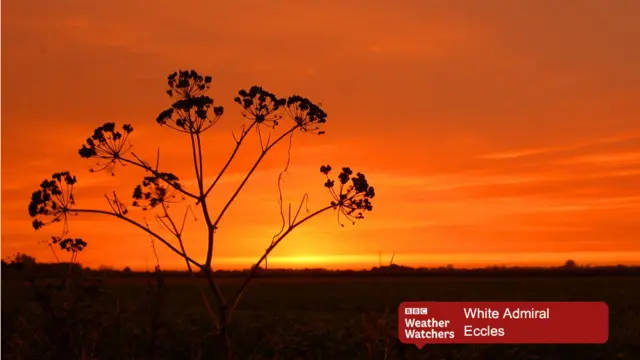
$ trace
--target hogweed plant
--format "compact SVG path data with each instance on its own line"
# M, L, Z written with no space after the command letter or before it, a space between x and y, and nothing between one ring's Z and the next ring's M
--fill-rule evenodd
M82 239L67 238L70 218L83 214L103 215L126 222L158 241L185 260L189 272L197 270L204 275L212 292L218 313L211 312L217 333L225 337L230 316L235 309L246 287L270 254L293 230L322 213L334 211L339 220L344 218L353 223L364 217L364 213L372 210L371 200L376 194L363 174L354 172L348 167L343 167L336 178L332 178L332 168L328 165L320 166L320 172L326 177L324 185L332 197L326 205L314 211L301 211L307 199L305 195L294 213L290 203L286 212L282 202L282 194L279 180L280 208L283 225L233 296L227 299L220 291L212 269L214 244L217 240L216 233L224 216L268 153L288 138L291 147L291 138L295 132L323 135L322 125L327 122L327 114L320 107L304 97L295 95L287 98L280 98L258 86L253 86L248 90L240 90L234 100L242 109L241 114L247 123L241 125L239 135L233 134L235 145L227 161L210 184L205 184L203 153L204 134L218 123L225 109L206 94L211 85L212 77L199 75L195 70L181 71L168 75L168 95L174 100L171 107L161 112L155 121L161 126L184 134L190 147L196 184L194 190L184 187L178 176L159 167L159 156L153 164L142 159L132 151L131 138L134 128L128 124L120 126L110 122L96 128L78 151L82 158L96 160L96 165L89 172L110 171L113 176L116 166L133 166L146 173L140 184L134 188L130 206L144 212L152 212L158 221L176 240L170 241L148 225L130 218L129 207L113 192L105 197L109 209L79 208L76 204L73 192L77 182L76 177L67 172L54 173L50 179L44 180L32 195L29 212L36 230L53 223L63 223L63 236L56 239L55 244L75 254L87 245ZM260 151L253 165L218 213L214 215L209 206L208 197L225 173L250 134L257 136L260 146ZM206 255L203 261L195 259L185 251L183 232L188 213L196 207L200 208L206 227ZM176 220L169 210L171 203L191 201L181 219ZM275 132L284 126L284 131Z

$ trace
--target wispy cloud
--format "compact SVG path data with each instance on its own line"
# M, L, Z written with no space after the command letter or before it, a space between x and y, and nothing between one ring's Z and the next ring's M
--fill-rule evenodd
M640 164L640 152L623 152L621 153L614 153L594 154L579 156L571 157L563 159L558 160L558 163L567 164L585 163L598 164Z
M531 149L519 150L511 152L493 153L481 155L478 157L481 159L489 159L487 160L496 159L511 159L524 157L538 154L542 154L552 152L560 151L568 149L567 147L557 147L553 148L547 148Z
M567 152L600 145L622 143L630 141L640 140L640 134L630 133L632 134L621 134L579 142L569 145L565 145L528 149L524 149L502 152L484 154L479 156L480 159L495 160L520 158L542 154Z

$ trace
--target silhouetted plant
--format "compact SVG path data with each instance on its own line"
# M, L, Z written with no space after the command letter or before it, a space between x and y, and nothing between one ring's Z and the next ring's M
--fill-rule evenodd
M217 314L211 313L218 332L225 341L227 324L246 287L273 249L293 230L315 216L330 210L336 211L339 221L342 216L353 223L372 210L371 199L376 195L363 173L355 173L347 166L334 179L330 177L331 167L325 164L319 169L326 177L325 184L332 198L326 206L300 214L308 196L303 197L296 212L292 215L291 204L285 220L285 212L280 202L283 226L232 298L225 298L219 289L212 270L213 252L216 230L225 214L266 155L286 138L290 139L296 131L320 135L324 134L322 127L328 116L320 107L304 97L294 95L287 98L280 98L258 86L253 86L246 90L240 90L234 101L242 107L241 115L250 123L241 127L239 136L234 134L235 146L228 160L210 184L205 184L203 156L202 135L220 120L225 110L206 94L213 79L209 76L203 76L192 70L169 74L167 94L174 100L172 106L161 112L155 120L159 125L184 134L188 137L191 150L196 183L196 189L186 189L174 173L159 170L159 152L154 165L143 160L133 152L130 140L134 128L128 123L120 127L110 122L96 128L79 150L80 157L96 160L96 165L91 172L109 170L113 176L116 165L131 165L149 173L134 190L132 205L144 211L154 211L157 221L178 240L179 249L148 225L132 219L126 206L114 193L110 196L104 195L111 210L77 208L72 189L78 180L67 172L55 173L50 180L43 181L39 189L33 193L29 209L35 230L53 222L63 222L63 236L54 240L62 249L76 253L87 245L83 240L67 238L69 218L83 213L106 215L122 220L142 230L184 259L189 271L194 267L204 274L216 300ZM261 146L260 153L251 168L216 216L210 211L207 198L231 164L248 135L254 130ZM185 200L193 200L195 206L200 206L207 231L205 261L198 261L188 255L183 243L183 230L191 205L187 209L180 222L173 219L169 211L169 204ZM286 123L282 120L286 114L291 121L282 133L276 135L275 130Z

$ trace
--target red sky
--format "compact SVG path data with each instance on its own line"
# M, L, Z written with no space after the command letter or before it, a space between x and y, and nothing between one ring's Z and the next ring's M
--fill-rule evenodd
M24 251L43 261L53 258L46 246L38 243L61 230L52 226L35 233L26 210L31 192L54 171L69 170L79 178L75 196L82 207L108 208L102 194L115 188L124 198L143 176L133 168L116 169L116 177L86 172L92 162L81 159L76 152L95 127L107 121L132 123L135 150L151 159L160 146L162 165L193 185L193 172L188 162L189 139L154 124L158 113L171 105L165 93L167 74L186 67L214 77L210 95L226 108L224 117L205 138L206 175L215 176L234 146L230 132L244 123L233 99L239 89L258 84L282 97L297 93L320 103L329 115L323 137L299 133L293 137L292 163L284 184L286 198L297 201L308 191L311 210L329 203L318 166L327 163L364 172L377 190L373 212L354 226L341 227L330 213L295 231L274 253L269 266L359 268L377 265L379 251L386 262L393 252L397 263L411 265L560 264L570 257L581 263L640 263L640 46L639 1L405 1L195 2L121 0L105 1L3 1L2 21L2 257ZM277 199L277 176L287 160L284 146L267 158L221 224L217 237L215 267L247 267L257 258L280 227ZM81 236L90 244L79 258L84 265L146 268L155 265L149 238L127 224L97 216L80 216L70 223L72 236ZM256 141L247 144L222 186L213 193L213 205L220 207L258 154ZM202 216L187 225L188 249L198 260L204 257L203 221ZM180 267L180 259L160 249L161 266Z

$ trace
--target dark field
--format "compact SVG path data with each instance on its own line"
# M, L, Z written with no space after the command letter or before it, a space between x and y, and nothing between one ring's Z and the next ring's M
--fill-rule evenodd
M384 359L410 359L640 359L640 277L524 278L471 278L449 277L399 278L372 277L368 278L304 278L258 279L250 285L233 318L231 333L235 354L241 359ZM147 279L106 278L106 292L72 315L66 315L55 324L48 324L39 306L29 302L33 298L29 286L13 281L2 281L2 354L4 359L34 358L107 359L144 359L153 358L150 348L156 350L155 359L211 359L211 338L207 336L209 320L195 284L197 279L168 279L159 294L149 293ZM610 341L603 345L535 345L531 346L439 345L427 346L420 351L413 346L400 344L392 337L387 347L385 339L396 332L398 303L412 301L550 301L561 300L606 301L610 308ZM83 348L84 355L46 337L64 330L74 334L64 340L76 349ZM221 286L225 292L233 291L240 279L221 279Z

